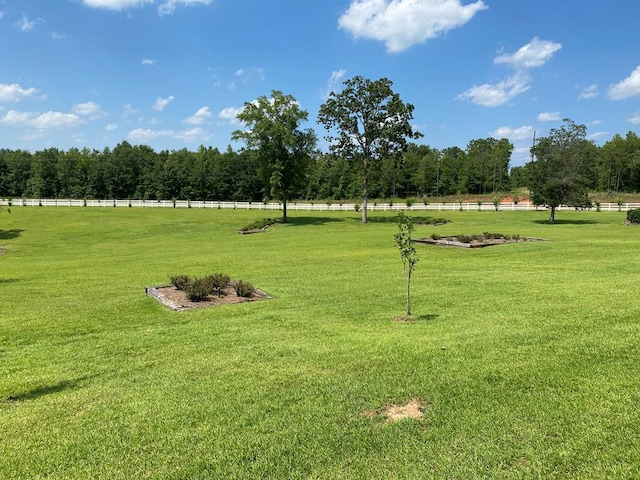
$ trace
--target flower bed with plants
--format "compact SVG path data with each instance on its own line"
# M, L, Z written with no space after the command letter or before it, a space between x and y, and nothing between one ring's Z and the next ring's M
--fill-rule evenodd
M232 280L225 274L216 273L202 277L191 277L187 275L175 275L170 277L171 286L146 287L146 293L173 310L181 310L236 303L255 301L271 297L266 293L254 287L251 283L240 280Z
M440 246L448 246L464 248L479 248L497 245L501 245L511 243L527 242L534 241L541 241L545 239L527 237L523 237L517 234L513 235L508 235L497 233L484 232L483 234L465 235L441 236L434 233L430 237L414 239L415 242Z

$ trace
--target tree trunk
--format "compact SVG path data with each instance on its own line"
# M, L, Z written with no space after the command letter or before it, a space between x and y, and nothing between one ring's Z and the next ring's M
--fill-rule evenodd
M412 270L411 266L408 267L407 278L407 293L406 312L406 316L409 317L411 316L411 305L410 290L411 278Z
M363 196L362 209L362 223L367 223L367 214L368 186L368 182L366 178L364 180Z
M555 220L555 212L556 208L555 206L551 206L551 211L549 220L549 224L553 224Z
M287 216L287 196L285 192L283 192L282 195L283 212L283 216L282 223L288 223Z

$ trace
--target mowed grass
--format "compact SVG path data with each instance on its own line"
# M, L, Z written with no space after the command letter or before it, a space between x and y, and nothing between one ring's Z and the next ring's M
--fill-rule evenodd
M264 234L238 235L236 229L275 212L209 210L61 208L18 207L0 217L0 324L0 478L325 479L640 478L640 264L640 228L623 226L624 213L558 212L556 225L546 225L547 212L422 212L413 216L445 216L453 222L442 226L418 226L416 236L494 232L546 238L546 242L513 244L472 250L417 245L419 259L412 282L414 324L392 321L404 313L405 279L393 236L397 228L392 214L374 213L368 226L360 224L358 212L312 213L292 212L290 225L277 225ZM203 275L218 272L248 281L275 297L266 301L174 313L145 295L145 286L166 284L171 274ZM390 423L361 414L415 398L424 401L424 418Z

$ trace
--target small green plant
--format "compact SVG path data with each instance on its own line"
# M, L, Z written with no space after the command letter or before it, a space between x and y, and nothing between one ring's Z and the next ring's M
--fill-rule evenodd
M492 199L492 202L496 211L500 210L499 209L502 198L503 197L498 196L494 196Z
M430 236L430 238L434 240L438 240L442 238L442 236L436 233L432 233Z
M478 210L479 211L481 211L483 202L481 201L483 200L477 200Z
M184 290L188 286L191 281L190 277L187 275L172 275L174 276L170 276L170 281L173 286L178 290Z
M207 287L209 293L217 295L219 297L223 295L225 289L229 284L230 280L230 276L220 273L214 273L203 278L202 280Z
M358 212L360 211L361 205L360 203L355 203L354 206L355 211Z
M627 211L627 220L631 223L636 224L640 224L640 208L636 208L638 209L632 209Z
M265 229L265 228L278 222L280 220L269 218L263 218L265 219L255 221L241 228L240 231L244 232L252 230Z
M187 297L191 301L196 302L200 302L205 300L209 297L210 293L210 289L205 278L194 278L186 287L184 291Z
M248 298L252 296L256 289L251 283L240 280L234 283L234 287L236 294L240 297L244 297Z
M407 207L408 208L409 208L414 204L415 200L414 198L408 197L410 198L406 198L405 203Z
M406 316L411 317L411 279L413 271L418 260L416 250L412 242L412 233L415 227L411 218L405 215L403 211L399 211L397 222L398 228L398 232L395 236L396 244L400 252L403 265L403 269L406 273L406 281L407 287L406 296Z

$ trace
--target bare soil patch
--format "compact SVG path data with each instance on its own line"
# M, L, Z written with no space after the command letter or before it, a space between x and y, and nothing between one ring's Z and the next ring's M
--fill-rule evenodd
M381 416L386 418L386 423L394 422L406 419L421 419L424 415L424 403L418 398L409 400L406 404L400 405L392 404L379 410L371 411L366 411L362 413L365 416L372 418L380 417Z
M232 285L223 290L223 295L219 296L211 296L206 300L198 302L189 301L184 291L176 289L174 286L168 286L146 287L146 294L156 299L169 308L176 310L184 310L201 308L240 303L259 301L268 298L273 298L268 294L260 290L256 290L250 297L242 297L237 295Z

